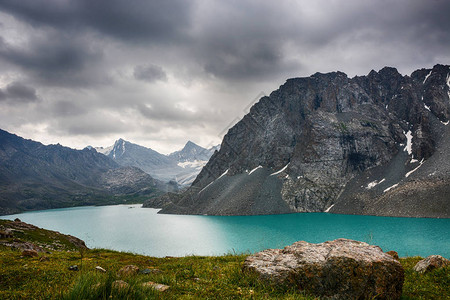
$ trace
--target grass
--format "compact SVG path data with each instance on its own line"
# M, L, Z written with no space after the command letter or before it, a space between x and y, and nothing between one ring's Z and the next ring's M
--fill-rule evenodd
M201 299L315 299L293 288L271 285L261 282L255 275L242 272L242 265L247 255L229 255L205 257L197 256L157 258L123 252L100 249L80 251L66 248L48 253L40 253L38 257L23 257L19 251L0 245L0 299ZM418 257L401 258L405 273L405 280L402 299L450 299L450 267L423 274L415 273L412 268L422 258ZM40 229L30 233L25 232L21 238L30 238L41 243L48 242L51 236L63 240L62 236L52 236L56 233ZM138 266L141 270L146 269L154 270L149 274L137 274L121 278L117 272L123 267L130 264ZM171 286L167 291L159 292L141 285L149 281ZM113 282L119 279L127 282L128 286L122 289L114 288ZM80 271L69 271L71 265L79 265ZM96 265L106 269L106 273L96 271Z

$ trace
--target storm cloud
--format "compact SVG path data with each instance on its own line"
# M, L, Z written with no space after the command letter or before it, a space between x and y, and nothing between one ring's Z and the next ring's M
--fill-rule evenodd
M107 1L5 0L0 3L0 128L30 138L81 148L87 145L108 146L120 137L167 153L178 149L189 139L201 144L219 143L230 122L243 116L245 107L261 92L268 94L291 77L308 76L316 72L343 71L350 76L363 75L386 66L394 66L404 75L423 67L430 68L437 63L448 64L450 59L450 17L450 2L443 0L390 0L380 1L358 0L334 1L329 0L307 1L181 1L111 0Z
M0 89L0 101L6 101L16 103L23 103L34 102L38 100L35 89L20 82L12 82L6 86L4 91Z

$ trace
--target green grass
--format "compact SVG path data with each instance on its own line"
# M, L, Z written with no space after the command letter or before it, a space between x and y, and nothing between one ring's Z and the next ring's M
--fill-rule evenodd
M0 299L109 299L110 294L115 299L254 299L314 299L292 288L272 286L259 281L254 275L243 273L241 267L246 255L227 255L216 257L205 257L193 256L177 258L156 258L133 254L100 249L88 250L83 255L82 269L78 271L70 271L68 267L75 264L81 266L81 257L79 252L56 251L45 255L48 259L41 261L40 257L33 258L21 257L21 252L2 248L0 252ZM425 274L418 274L411 269L421 259L418 257L400 259L406 275L403 291L403 299L448 299L450 295L450 267ZM161 273L139 274L123 278L118 277L117 273L119 269L128 264L133 264L141 268L159 269ZM170 289L161 293L148 288L144 288L141 284L150 281L168 285ZM112 282L118 279L126 281L130 287L120 290L113 290ZM100 273L94 269L98 265L106 269L108 273Z
M159 258L102 249L79 251L65 244L63 235L42 229L35 229L22 233L13 239L26 240L41 244L51 244L55 238L66 246L58 251L49 250L52 253L40 253L38 257L23 257L19 251L0 245L0 299L203 299L315 299L292 287L274 286L260 281L256 275L242 272L242 265L247 255L232 254L220 256L205 257L197 256ZM408 257L400 260L405 270L405 280L402 299L450 299L450 267L423 274L419 274L413 271L413 267L422 258L418 257ZM123 267L131 264L143 269L155 269L160 270L147 274L138 274L126 277L118 277L118 271ZM159 292L141 285L148 281L169 285L170 290ZM120 279L128 283L128 287L121 289L113 289L113 282ZM69 271L71 265L79 265L80 271ZM94 269L98 265L107 270L105 274ZM2 226L11 226L1 222Z

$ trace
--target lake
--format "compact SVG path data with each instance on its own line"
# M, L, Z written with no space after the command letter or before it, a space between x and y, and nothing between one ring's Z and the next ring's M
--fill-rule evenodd
M23 221L41 227L73 235L85 241L89 248L105 248L154 256L219 255L230 253L251 253L269 248L281 248L300 240L317 243L338 238L349 238L380 246L384 251L395 250L402 256L427 256L435 253L450 258L450 219L407 218L343 215L323 213L312 213L256 216L201 216L157 214L158 209L143 208L139 205L114 205L116 206L80 207L29 212L15 215L1 216L2 220L19 218Z

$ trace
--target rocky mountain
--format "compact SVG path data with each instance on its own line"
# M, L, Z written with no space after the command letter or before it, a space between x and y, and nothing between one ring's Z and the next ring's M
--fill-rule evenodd
M219 151L215 153L197 177L188 191L175 197L167 197L162 213L175 213L229 215L265 214L300 212L323 212L415 217L450 217L450 70L449 66L437 65L430 69L417 70L409 76L403 76L394 68L386 67L377 72L372 70L368 75L351 78L341 72L323 74L317 73L309 77L289 79L277 90L259 100L245 117L227 132L223 140Z
M186 186L191 184L206 163L217 148L205 149L190 141L180 150L167 155L161 154L150 148L148 148L119 139L112 146L104 148L100 147L94 148L99 152L109 157L122 166L131 166L139 168L153 177L166 182L171 181L181 186Z
M90 205L112 203L119 201L121 196L132 197L149 197L161 194L165 190L165 185L137 168L129 167L123 168L112 160L92 149L76 150L58 145L52 145L46 146L38 142L27 140L0 129L0 214L8 214L28 210L64 207L79 205Z

